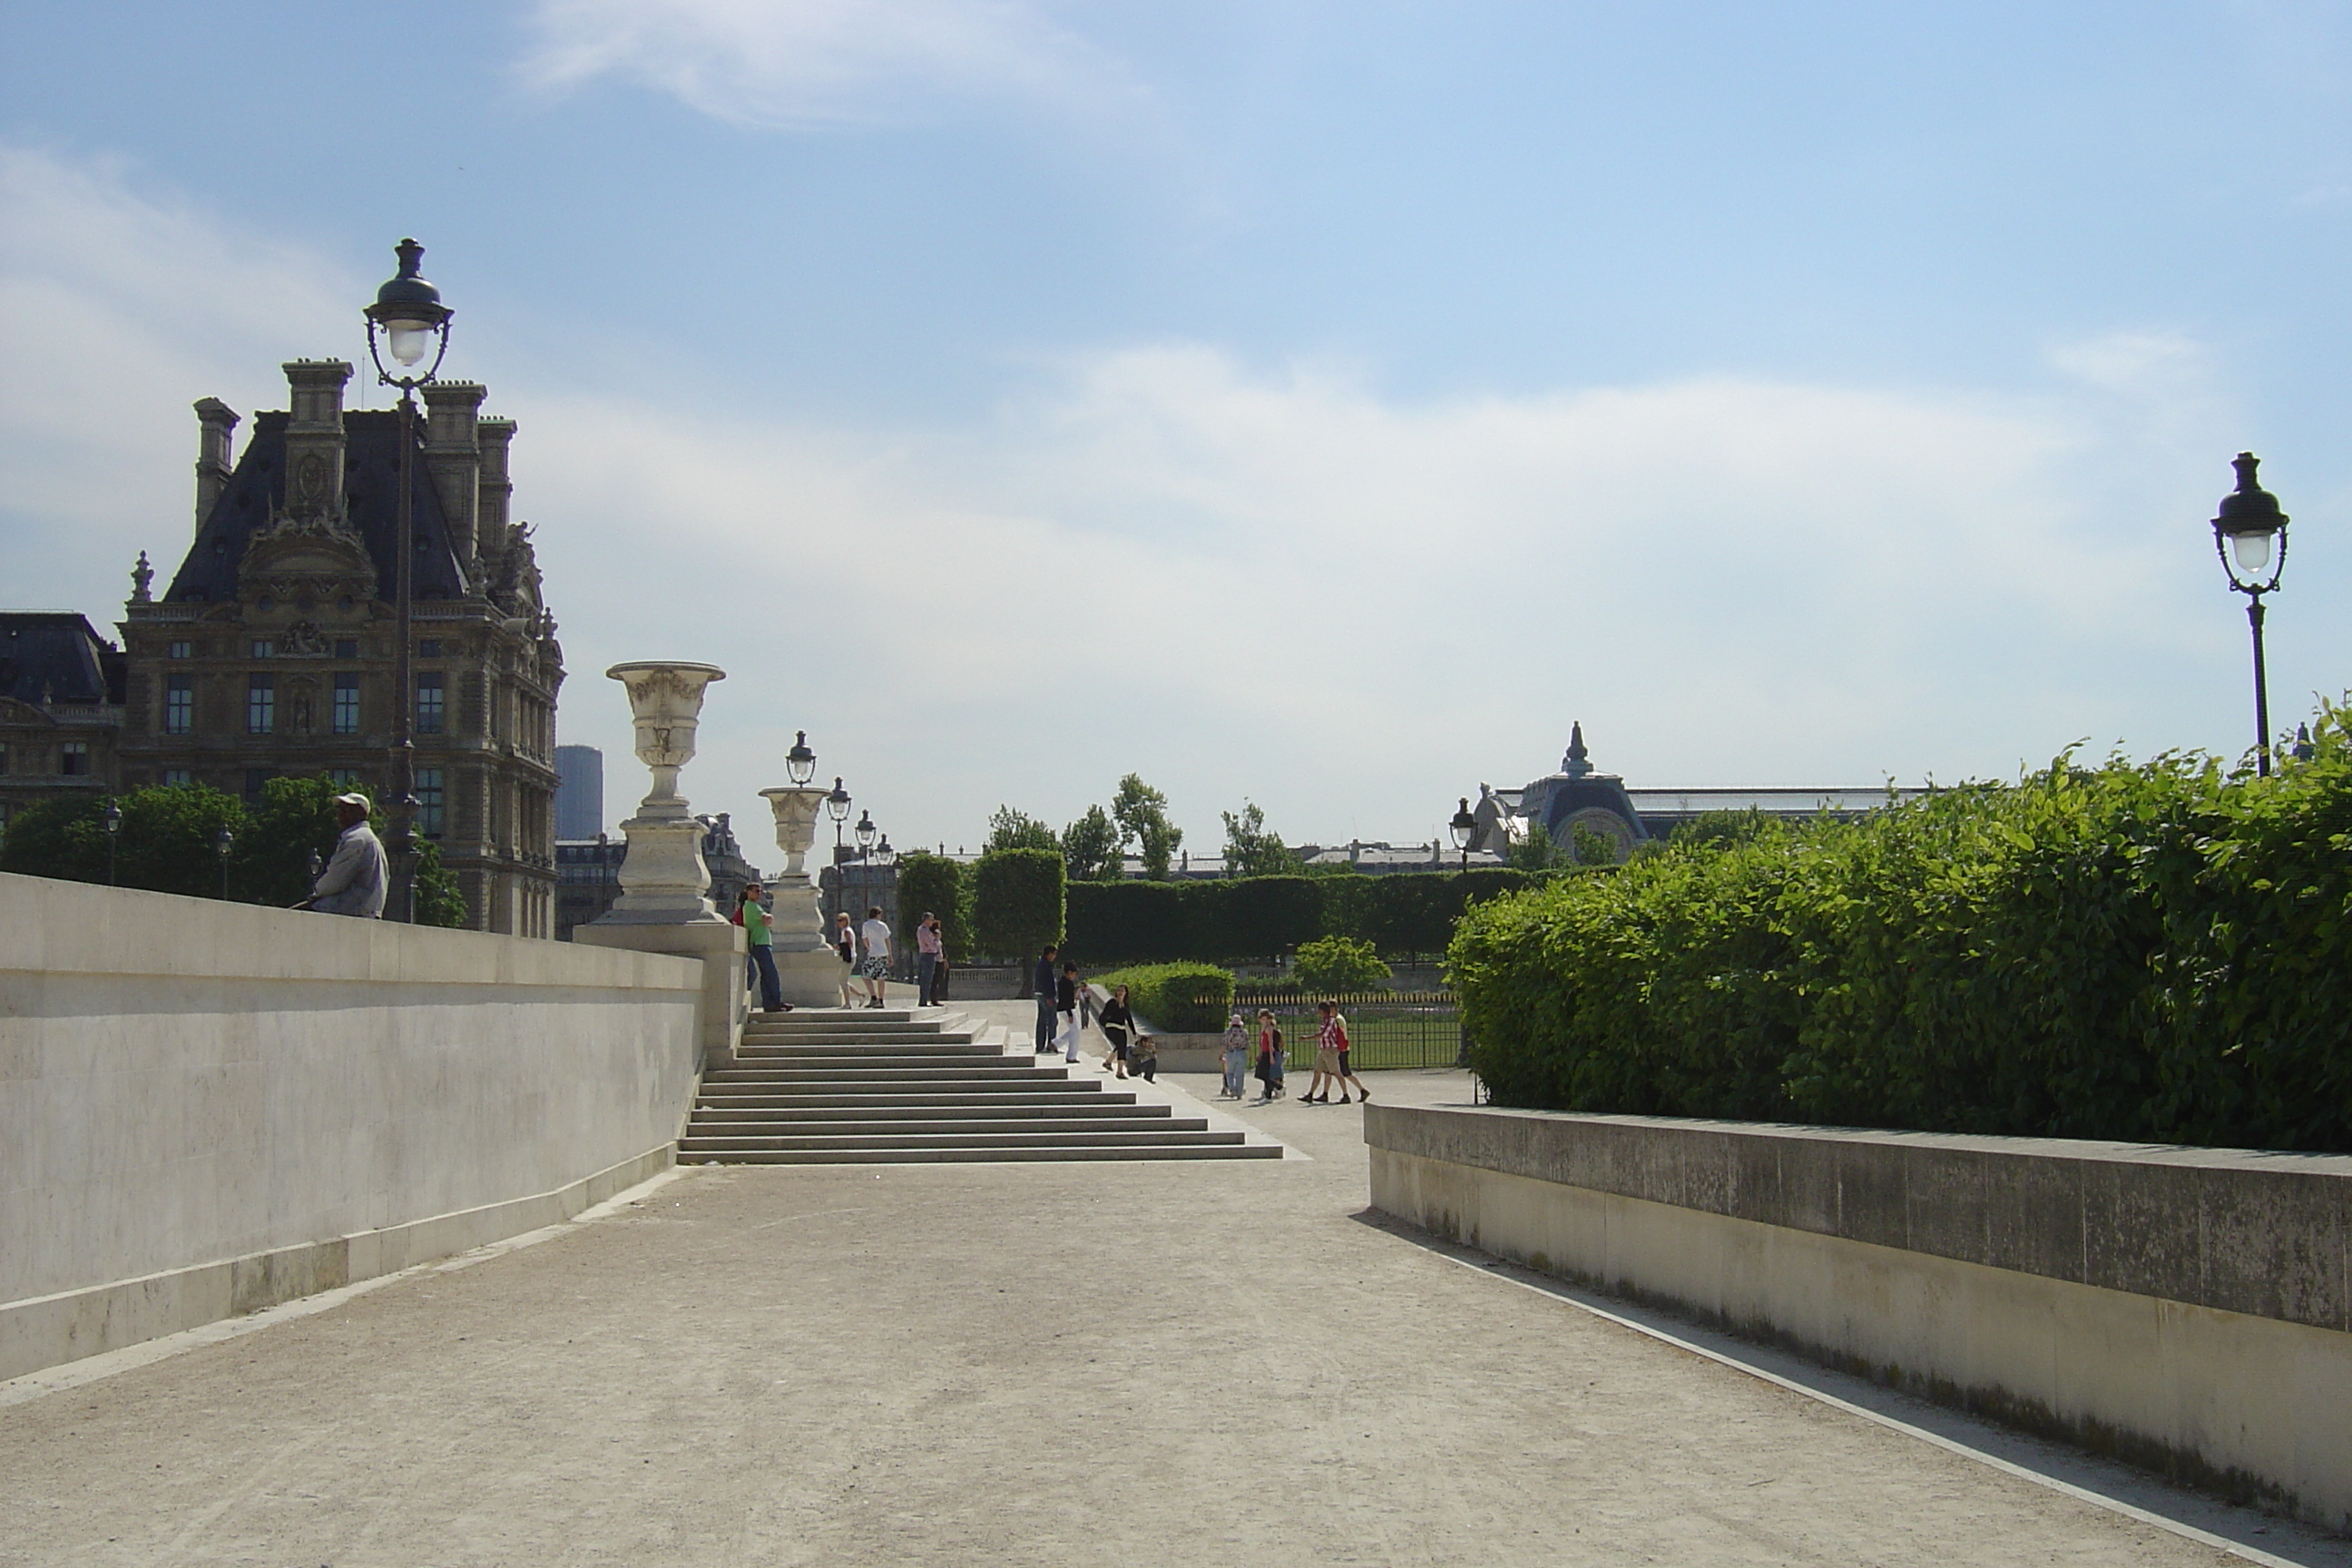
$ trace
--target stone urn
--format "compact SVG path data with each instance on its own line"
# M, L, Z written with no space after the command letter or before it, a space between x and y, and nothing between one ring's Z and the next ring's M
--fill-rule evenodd
M677 787L680 770L694 757L699 713L708 684L725 678L723 669L709 664L672 661L637 661L611 666L606 676L623 683L632 709L637 757L652 773L652 785L634 816L621 824L629 847L618 878L623 893L596 924L661 924L726 923L707 897L710 880L701 855L702 828Z

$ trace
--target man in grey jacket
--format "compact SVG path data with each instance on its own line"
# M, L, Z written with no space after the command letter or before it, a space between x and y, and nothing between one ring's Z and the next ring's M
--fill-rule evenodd
M306 907L317 911L352 915L370 919L380 918L385 902L388 877L385 852L367 822L371 805L366 796L354 793L335 796L334 804L338 824L342 830L332 857L317 879Z

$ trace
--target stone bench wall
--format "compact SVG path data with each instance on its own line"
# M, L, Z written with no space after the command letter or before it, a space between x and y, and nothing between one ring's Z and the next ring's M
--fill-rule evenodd
M703 965L696 960L472 932L425 929L0 874L0 1377L8 1377L449 1254L562 1219L667 1166L699 1071Z
M2352 1159L2028 1139L1951 1137L1663 1119L1374 1105L1365 1110L1374 1206L1416 1225L1574 1280L1671 1308L1936 1397L2098 1447L2202 1484L2266 1500L2338 1531L2352 1531Z

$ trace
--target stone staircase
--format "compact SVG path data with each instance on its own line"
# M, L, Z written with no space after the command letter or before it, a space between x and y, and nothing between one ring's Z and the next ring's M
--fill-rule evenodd
M1279 1158L1279 1145L1247 1143L1240 1131L1212 1131L1204 1117L1178 1117L1168 1104L1145 1103L1091 1077L1073 1077L1059 1058L1034 1057L1025 1040L1015 1049L1003 1026L981 1025L962 1015L939 1011L805 1009L749 1020L734 1064L709 1069L677 1152L679 1163L789 1163L1050 1162Z

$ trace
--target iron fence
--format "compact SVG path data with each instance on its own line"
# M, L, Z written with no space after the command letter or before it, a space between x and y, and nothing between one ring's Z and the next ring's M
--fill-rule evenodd
M1344 994L1328 998L1306 995L1296 990L1265 991L1237 989L1232 1005L1255 1025L1259 1010L1272 1011L1282 1032L1292 1073L1311 1069L1319 1018L1316 1003L1333 999L1345 1019L1351 1047L1350 1068L1360 1070L1455 1067L1462 1060L1462 1034L1457 999L1449 992L1379 992Z

